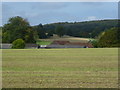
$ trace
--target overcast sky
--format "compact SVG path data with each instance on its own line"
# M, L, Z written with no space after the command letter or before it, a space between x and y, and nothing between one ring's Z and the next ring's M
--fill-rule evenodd
M2 18L3 24L7 23L7 22L10 17L19 16L20 16L26 19L30 22L31 25L37 25L41 23L44 24L58 22L78 22L92 20L110 19L117 19L118 17L118 3L116 2L3 2L2 5Z

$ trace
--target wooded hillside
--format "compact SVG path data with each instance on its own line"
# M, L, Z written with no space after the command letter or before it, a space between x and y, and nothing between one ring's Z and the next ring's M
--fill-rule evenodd
M102 32L113 27L118 27L118 20L99 20L97 21L92 21L78 22L71 23L65 22L55 23L43 25L44 29L44 31L45 29L47 33L56 33L56 29L58 26L62 26L64 30L63 30L65 35L68 35L76 37L78 37L91 38L89 37L94 38L97 36Z

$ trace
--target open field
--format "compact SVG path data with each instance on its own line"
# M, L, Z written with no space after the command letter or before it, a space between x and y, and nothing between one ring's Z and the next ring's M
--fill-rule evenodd
M49 45L53 42L47 41L37 41L36 44L43 45Z
M89 38L82 38L69 36L66 35L62 37L57 37L59 36L55 35L54 36L48 39L40 39L38 40L45 41L50 41L51 42L55 40L60 40L65 41L76 42L80 42L85 43L89 41L89 40L93 40Z
M118 49L116 48L91 48L93 49L87 48L82 48L78 49L20 49L11 49L3 50L3 58L2 62L3 66L3 88L30 88L28 87L37 88L117 88L118 84Z

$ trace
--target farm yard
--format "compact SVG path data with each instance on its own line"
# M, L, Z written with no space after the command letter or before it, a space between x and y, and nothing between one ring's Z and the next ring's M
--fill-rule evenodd
M2 71L3 88L117 88L118 86L118 49L116 48L88 48L84 49L82 48L76 49L72 49L68 48L70 49L3 49L2 52L3 56L2 57Z

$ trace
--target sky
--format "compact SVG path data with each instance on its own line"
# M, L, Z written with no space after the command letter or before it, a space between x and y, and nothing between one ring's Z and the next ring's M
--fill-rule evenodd
M31 26L36 25L37 25L41 23L44 24L54 23L59 22L75 22L88 21L95 20L112 19L117 19L118 17L118 3L116 2L3 2L2 5L2 23L3 25L7 23L7 22L10 17L19 16L20 16L28 20Z

